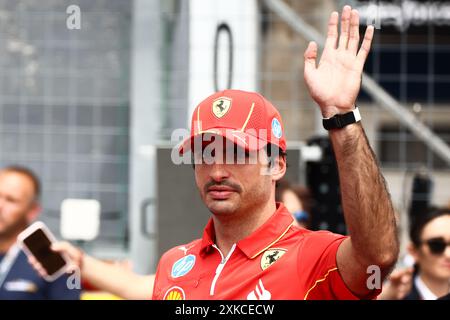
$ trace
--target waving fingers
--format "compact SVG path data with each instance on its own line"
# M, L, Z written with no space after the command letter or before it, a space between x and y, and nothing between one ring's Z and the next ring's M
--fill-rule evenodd
M348 50L352 52L355 56L357 53L360 38L359 35L359 15L356 9L351 11L350 26L349 33Z
M357 56L357 61L361 68L363 67L370 50L371 44L373 39L374 31L374 27L372 26L368 26L366 30L364 38L358 53Z
M325 46L325 50L332 50L336 49L337 42L338 36L338 21L339 17L338 13L334 11L334 12L331 13L330 18L328 24L328 29L326 41Z
M351 15L352 11L350 6L346 5L343 9L342 11L341 18L341 30L339 40L339 44L338 49L341 50L346 50L347 48L349 37L350 25Z
M312 42L309 43L307 48L304 54L305 68L305 73L308 73L313 72L314 69L316 69L316 65L317 53L318 49L316 43L312 41Z

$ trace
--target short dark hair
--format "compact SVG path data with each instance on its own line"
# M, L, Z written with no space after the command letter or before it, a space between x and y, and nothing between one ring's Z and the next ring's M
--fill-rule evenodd
M274 144L269 144L271 143L267 144L265 148L267 155L269 159L269 167L272 167L275 163L275 157L276 157L280 156L285 158L287 157L287 153L284 151L278 146ZM278 152L273 152L274 150Z
M0 170L0 172L12 172L24 175L25 176L31 181L34 189L34 201L38 201L41 195L41 184L39 179L37 175L30 169L26 167L19 165L10 165L6 167L5 167Z
M450 208L429 207L424 214L413 219L410 223L410 238L415 247L418 248L421 244L422 241L421 236L423 230L428 223L437 218L446 215L450 215Z

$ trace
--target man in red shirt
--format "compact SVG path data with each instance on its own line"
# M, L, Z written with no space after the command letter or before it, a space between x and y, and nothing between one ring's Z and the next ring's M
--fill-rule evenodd
M317 45L311 41L305 53L305 80L311 95L319 106L324 118L324 127L329 130L338 166L344 215L351 237L339 235L324 231L314 232L293 226L293 218L282 204L275 202L275 184L286 172L286 147L285 134L280 115L270 102L258 94L235 90L227 90L213 94L198 105L193 114L191 136L182 145L180 151L185 156L189 150L193 154L196 183L202 199L212 214L201 239L174 248L165 253L159 262L153 293L153 299L246 299L255 300L278 299L342 299L375 298L380 289L369 285L370 270L379 270L380 283L397 260L398 244L393 208L386 186L359 120L361 119L355 101L359 91L362 71L373 37L373 26L368 27L359 50L359 18L357 12L346 5L342 11L340 36L338 36L338 12L331 13L326 44L320 63L316 67Z

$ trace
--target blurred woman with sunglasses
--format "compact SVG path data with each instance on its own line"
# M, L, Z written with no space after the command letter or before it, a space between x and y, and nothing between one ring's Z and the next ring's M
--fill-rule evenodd
M415 260L415 267L414 278L412 288L405 298L407 300L435 300L450 293L450 208L441 209L433 208L425 215L412 222L410 232L411 243L408 250Z

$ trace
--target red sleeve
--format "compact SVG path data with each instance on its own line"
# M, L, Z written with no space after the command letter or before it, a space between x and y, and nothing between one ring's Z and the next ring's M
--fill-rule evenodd
M351 300L362 299L354 295L344 282L337 267L336 256L339 245L348 237L336 234L326 231L320 231L312 233L306 237L304 246L299 254L299 268L300 276L307 276L306 283L307 284L306 293L304 299L313 300ZM364 299L374 299L382 290L376 290Z
M161 259L158 264L155 276L153 289L152 298L150 299L155 300L159 300L162 298L159 296L161 290L159 284L159 280L161 265Z

